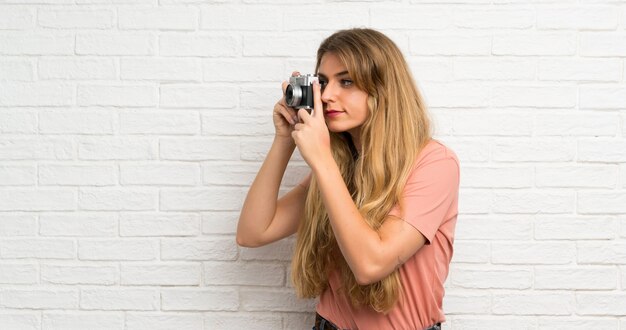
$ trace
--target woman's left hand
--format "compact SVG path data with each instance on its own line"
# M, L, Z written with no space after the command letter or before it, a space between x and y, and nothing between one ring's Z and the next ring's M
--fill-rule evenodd
M292 136L302 156L311 168L321 164L326 161L333 160L330 145L330 138L328 129L324 118L323 107L321 99L321 94L319 82L315 81L313 84L314 110L312 115L308 113L305 109L299 109L298 114L300 122L295 125Z

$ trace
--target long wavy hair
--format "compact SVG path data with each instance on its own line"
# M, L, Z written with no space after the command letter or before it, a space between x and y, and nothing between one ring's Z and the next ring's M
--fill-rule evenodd
M368 93L368 115L360 130L362 147L359 155L348 132L330 133L332 153L354 202L364 219L372 229L379 230L387 214L400 199L417 155L432 137L430 122L423 99L418 90L403 55L394 42L380 32L370 29L350 29L337 31L322 42L317 52L316 73L323 57L328 52L340 57L356 87ZM366 285L359 285L338 247L316 179L312 176L306 199L304 217L298 230L296 247L292 261L292 280L299 298L313 298L319 296L327 286L331 270L338 269L342 282L342 291L349 299L353 306L369 306L378 312L388 312L399 300L402 289L398 269L380 281Z

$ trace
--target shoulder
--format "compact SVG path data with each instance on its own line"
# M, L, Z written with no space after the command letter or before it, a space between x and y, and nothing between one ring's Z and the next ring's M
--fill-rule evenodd
M414 171L418 169L436 162L437 163L441 162L449 164L450 166L454 166L458 169L460 166L458 158L455 152L447 146L441 142L435 139L431 139L426 145L420 152L417 157L414 164Z

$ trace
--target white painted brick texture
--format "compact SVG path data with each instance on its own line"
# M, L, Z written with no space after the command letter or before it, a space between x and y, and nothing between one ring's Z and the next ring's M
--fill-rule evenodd
M271 110L281 94L279 85L293 71L312 72L318 44L336 29L365 26L382 30L400 46L435 121L435 136L458 153L462 168L459 211L454 253L444 299L445 330L504 329L591 329L626 330L626 0L459 0L449 1L389 0L383 1L315 0L304 3L283 0L241 1L157 0L0 0L0 329L56 330L77 329L198 329L306 329L312 326L315 301L297 299L290 281L290 263L295 241L293 237L258 249L238 248L234 239L239 212L246 193L272 142ZM310 170L296 150L283 180L281 195L300 181Z

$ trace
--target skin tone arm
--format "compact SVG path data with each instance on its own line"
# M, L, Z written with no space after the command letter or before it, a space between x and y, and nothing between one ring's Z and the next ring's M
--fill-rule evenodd
M313 116L301 109L298 113L303 123L297 124L292 135L301 153L311 168L316 179L336 238L340 249L355 276L358 283L363 285L373 283L387 276L414 254L425 244L426 239L419 231L401 219L392 216L388 217L377 231L372 229L361 215L353 201L331 153L328 129L325 123L323 115L319 84L313 84L315 110Z
M302 185L298 185L281 198L277 200L281 181L290 158L296 146L291 136L294 127L289 124L295 123L295 111L285 105L284 96L276 105L274 109L274 121L276 128L276 134L272 146L247 195L239 219L236 238L238 245L249 247L256 247L265 245L290 235L296 232L304 212L304 206L309 176ZM287 83L283 82L283 91Z

